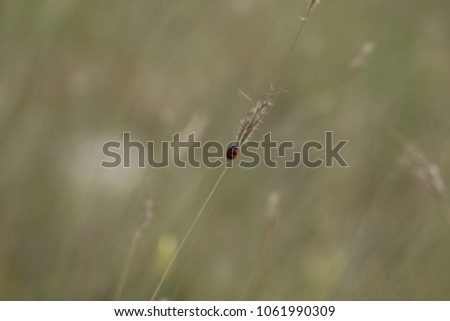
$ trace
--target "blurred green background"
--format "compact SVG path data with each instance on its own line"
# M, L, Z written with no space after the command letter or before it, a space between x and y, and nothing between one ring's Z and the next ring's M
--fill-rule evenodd
M120 299L149 300L166 265L222 169L132 168L103 169L101 147L108 140L119 140L125 130L131 132L134 140L168 141L175 132L194 132L202 141L215 140L226 143L232 140L250 105L237 92L241 89L257 100L268 88L270 76L285 56L308 4L306 0L161 1L81 0L1 0L0 11L0 300L111 300L125 268L131 242L139 226L144 212L152 216L138 243ZM293 140L298 147L308 140L324 140L324 131L334 131L335 139L350 139L342 153L350 168L289 169L260 167L250 170L235 168L227 173L161 289L157 299L206 300L450 300L450 214L446 192L441 183L449 181L450 91L450 2L442 0L418 1L324 1L313 12L288 67L289 77L283 87L291 93L280 95L253 139L258 140L270 130L275 140ZM371 42L376 46L364 65L356 69L350 66L365 43Z

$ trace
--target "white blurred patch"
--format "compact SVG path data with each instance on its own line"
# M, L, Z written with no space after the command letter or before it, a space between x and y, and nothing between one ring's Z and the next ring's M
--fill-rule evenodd
M130 191L133 187L137 185L145 178L147 169L138 168L138 157L136 148L131 148L130 168L124 168L123 164L116 168L105 168L101 166L102 161L112 161L102 153L102 146L107 142L113 140L121 141L121 138L114 137L106 135L99 135L95 137L84 137L67 144L61 166L73 186L81 189L101 185L109 191L114 191L119 192ZM122 147L116 150L123 157Z

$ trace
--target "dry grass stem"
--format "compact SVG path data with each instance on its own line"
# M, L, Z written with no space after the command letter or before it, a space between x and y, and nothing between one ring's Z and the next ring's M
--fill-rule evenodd
M445 195L445 185L441 175L439 167L430 161L428 159L414 144L409 142L404 145L404 152L399 161L400 166L405 170L426 190L431 194L441 200Z
M133 238L130 246L124 268L117 287L114 296L114 300L120 300L122 295L125 284L128 277L130 267L134 257L137 245L142 233L149 224L153 217L153 201L147 200L144 206L140 221Z
M238 147L244 143L247 139L251 137L252 134L260 123L264 117L268 112L269 107L273 105L271 98L270 96L257 101L253 107L250 110L247 115L241 123L241 126L238 133L236 141L238 145Z
M147 200L145 203L143 212L141 216L141 220L137 231L141 234L144 229L148 226L153 217L153 206L154 204L152 200Z
M309 10L313 10L320 2L320 0L311 0Z
M305 16L302 20L285 58L281 62L277 75L273 83L270 81L270 89L262 98L257 101L249 111L247 115L241 123L236 140L236 145L231 151L230 155L227 154L228 161L232 161L237 154L234 154L234 148L238 149L254 132L264 117L268 112L269 107L273 105L273 98L280 93L280 89L276 89L282 75L283 75L305 26L309 15L312 10L320 1L314 0L310 2L310 3ZM225 175L228 167L225 167L206 199L203 203L183 238L171 260L167 266L157 286L152 295L151 299L152 301L156 299L163 284L168 275L169 272L180 252L196 225L218 186ZM245 98L252 103L252 101L248 95L240 91Z
M281 218L280 203L280 195L278 191L273 191L269 196L267 201L268 211L268 216L269 222L268 233L265 248L265 250L267 257L270 257L272 251L274 239L278 224Z
M362 46L362 47L360 51L356 57L353 61L350 66L351 72L354 73L358 71L366 62L373 51L375 46L373 42L369 41Z
M248 138L250 138L253 133L261 122L265 115L267 115L269 107L273 105L273 98L280 93L284 91L283 89L276 89L282 75L292 55L308 19L310 12L319 4L319 0L312 0L309 6L305 17L302 17L300 26L296 34L286 57L282 62L274 82L270 81L270 91L264 95L261 99L254 103L250 97L239 89L239 91L247 100L253 104L253 106L250 110L242 122L236 139L237 148L238 147L245 143Z

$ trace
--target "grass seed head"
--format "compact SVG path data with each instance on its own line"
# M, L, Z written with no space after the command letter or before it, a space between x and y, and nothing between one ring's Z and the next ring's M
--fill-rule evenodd
M138 233L141 233L148 225L152 219L154 214L153 209L153 201L151 200L147 200L144 205L144 207L143 211L141 215L140 223L138 229Z
M400 166L416 179L423 188L433 195L439 198L445 195L445 185L441 175L439 167L428 160L426 156L412 143L405 144L404 153L400 159Z
M313 10L320 2L320 0L311 0L309 10Z
M272 99L273 95L269 95L259 100L255 104L249 111L246 117L241 121L241 125L237 136L236 143L240 146L248 140L261 122L266 114L267 116L269 107L273 105Z

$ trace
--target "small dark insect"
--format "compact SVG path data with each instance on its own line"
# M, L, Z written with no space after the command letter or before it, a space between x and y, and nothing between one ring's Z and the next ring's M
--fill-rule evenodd
M234 160L237 156L239 152L239 148L238 148L237 144L233 144L228 147L226 155L228 160Z

